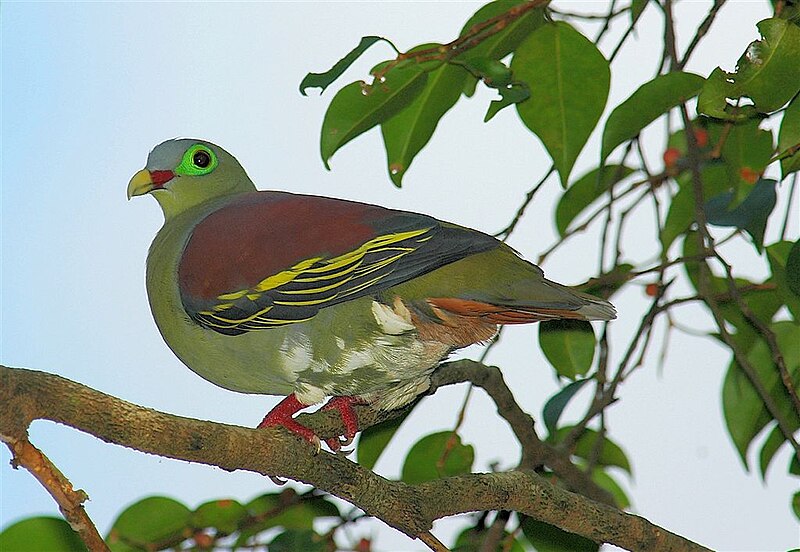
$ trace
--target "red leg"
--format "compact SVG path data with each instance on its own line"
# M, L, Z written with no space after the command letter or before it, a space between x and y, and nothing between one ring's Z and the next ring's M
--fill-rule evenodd
M325 440L331 450L338 451L343 446L347 446L352 443L359 429L357 415L353 408L353 404L365 404L364 400L357 397L347 396L338 396L330 399L321 410L330 410L334 409L339 411L345 429L344 440L337 438L332 438Z
M307 406L299 401L294 394L290 394L277 405L268 413L257 427L262 428L273 426L282 426L291 432L299 435L319 448L320 444L319 438L311 429L304 426L293 419L293 415Z

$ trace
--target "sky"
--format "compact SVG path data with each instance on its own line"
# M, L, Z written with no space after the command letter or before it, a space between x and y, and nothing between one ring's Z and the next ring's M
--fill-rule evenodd
M365 35L382 34L404 49L426 42L451 40L481 3L457 2L101 3L3 3L0 21L2 88L2 243L0 363L53 372L134 403L185 416L253 427L280 398L236 394L211 385L183 367L166 347L151 320L144 287L144 263L148 247L163 219L152 197L126 202L125 185L155 144L178 135L209 139L234 153L260 188L335 196L421 212L492 233L507 225L525 194L550 166L545 151L510 109L482 124L490 93L483 91L454 107L410 169L400 191L389 183L379 134L373 131L342 148L325 171L318 154L320 124L332 93L302 97L296 88L306 72L326 70ZM634 511L670 530L719 550L783 550L800 545L797 522L788 506L798 483L785 475L790 451L782 449L765 482L744 470L724 427L719 394L729 355L709 340L674 334L664 369L656 369L656 353L621 389L622 400L607 412L611 434L633 461L633 479L616 472L631 497ZM214 497L247 500L276 487L262 476L195 465L134 452L53 423L39 421L31 426L31 438L90 500L85 507L104 533L124 506L149 494L167 494L194 506ZM536 344L535 326L508 331L488 359L500 367L522 407L536 415L558 387ZM731 71L749 42L758 37L754 22L768 16L768 1L729 1L687 69L705 76L718 64ZM376 468L388 477L398 476L403 453L425 432L452 428L466 390L458 385L425 399L407 420ZM486 470L495 460L508 469L520 459L513 436L480 391L471 400L461 437L476 447L475 470ZM644 12L637 42L629 43L612 69L612 89L606 113L650 77L660 53L654 48L663 30L653 7ZM11 469L6 447L0 449L0 528L30 515L57 514L56 504L27 472ZM552 184L532 206L510 243L530 259L535 259L556 237L549 206L559 189ZM575 285L592 275L596 253L591 238L579 238L542 266L552 279ZM629 335L639 324L644 296L634 288L614 299L620 314L613 327L619 335ZM381 550L422 550L422 545L374 522L355 527ZM684 0L677 4L679 46L685 46L711 2ZM392 54L381 44L346 74L341 84L365 77L370 66ZM624 245L631 259L648 257L654 237L635 233ZM599 145L595 132L573 175L590 168ZM443 519L433 529L447 543L462 524ZM709 329L708 318L699 310L681 310L690 326ZM759 264L750 248L732 251L746 266ZM560 3L571 12L596 7L599 3ZM659 148L649 149L658 164ZM613 39L602 47L607 56ZM575 407L566 418L580 416Z

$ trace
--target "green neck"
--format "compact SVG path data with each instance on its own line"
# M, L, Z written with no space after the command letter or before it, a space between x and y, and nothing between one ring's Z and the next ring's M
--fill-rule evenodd
M255 191L255 187L248 178L242 180L228 181L224 189L200 186L183 187L178 194L168 188L154 190L152 194L158 202L161 207L165 217L165 222L169 222L178 216L208 202L221 200L236 195Z

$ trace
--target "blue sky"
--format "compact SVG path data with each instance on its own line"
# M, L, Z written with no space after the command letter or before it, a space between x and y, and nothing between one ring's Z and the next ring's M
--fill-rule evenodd
M395 190L386 177L384 152L375 131L355 141L334 156L331 173L324 170L318 155L319 126L331 95L300 97L296 87L306 72L324 70L367 34L387 35L403 50L420 43L452 38L480 3L409 3L10 3L2 5L2 316L0 361L4 364L53 372L133 402L180 415L253 426L278 398L240 395L214 387L180 365L163 343L151 319L144 290L144 264L147 248L161 223L161 213L150 197L125 202L125 186L155 144L175 136L202 137L218 143L237 156L259 187L337 196L423 212L492 233L507 224L524 194L550 164L542 148L508 109L486 126L481 122L490 94L481 91L474 100L461 102L442 122L435 138L410 169L403 190ZM722 550L796 547L798 527L787 506L796 483L784 476L789 451L783 451L765 486L757 476L745 474L723 426L718 395L728 355L706 341L676 336L663 374L652 363L624 385L622 401L608 413L613 435L633 458L635 479L627 482L637 512L667 528ZM191 505L227 495L245 500L275 487L261 476L197 466L132 452L49 422L34 423L31 438L91 500L86 508L104 532L124 505L153 492L177 496ZM536 346L535 328L518 328L507 334L489 360L501 367L522 406L535 414L557 387ZM753 22L768 15L767 2L729 2L690 69L704 75L721 62L729 69L756 34ZM397 475L402 452L425 431L452 428L465 389L459 386L427 399L408 421L377 469L388 476ZM474 393L463 436L477 447L477 470L496 460L509 467L519 458L512 437L482 393ZM0 527L31 514L58 512L53 501L26 472L10 470L7 449L0 451ZM612 70L612 107L648 78L658 54L645 40L662 34L656 15L645 11L640 42L625 49L619 63L626 71ZM511 244L533 259L554 239L547 198L553 187L532 207ZM551 278L574 284L592 273L593 241L587 238L550 260L545 268ZM633 292L618 298L620 335L636 327L642 298ZM378 536L377 546L387 549L422 547L373 523L359 530ZM679 2L678 14L691 30L707 11L709 2ZM371 64L389 55L388 47L379 46L347 75L362 79ZM598 141L594 135L575 173L589 167ZM653 236L641 236L625 245L630 252L651 245ZM455 524L446 520L436 528L446 536Z

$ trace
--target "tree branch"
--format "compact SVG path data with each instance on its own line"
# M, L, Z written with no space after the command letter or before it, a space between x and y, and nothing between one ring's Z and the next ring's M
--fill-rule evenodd
M554 486L530 470L488 474L472 474L411 485L387 480L338 455L323 452L316 454L313 446L280 428L252 429L179 417L135 405L58 376L36 371L0 366L0 438L6 442L25 438L29 424L38 418L54 421L94 435L107 442L166 457L217 466L230 471L238 469L305 482L348 501L411 537L427 539L433 521L442 517L471 511L511 509L598 542L609 543L631 550L690 551L707 549L661 528L640 517L632 515Z

